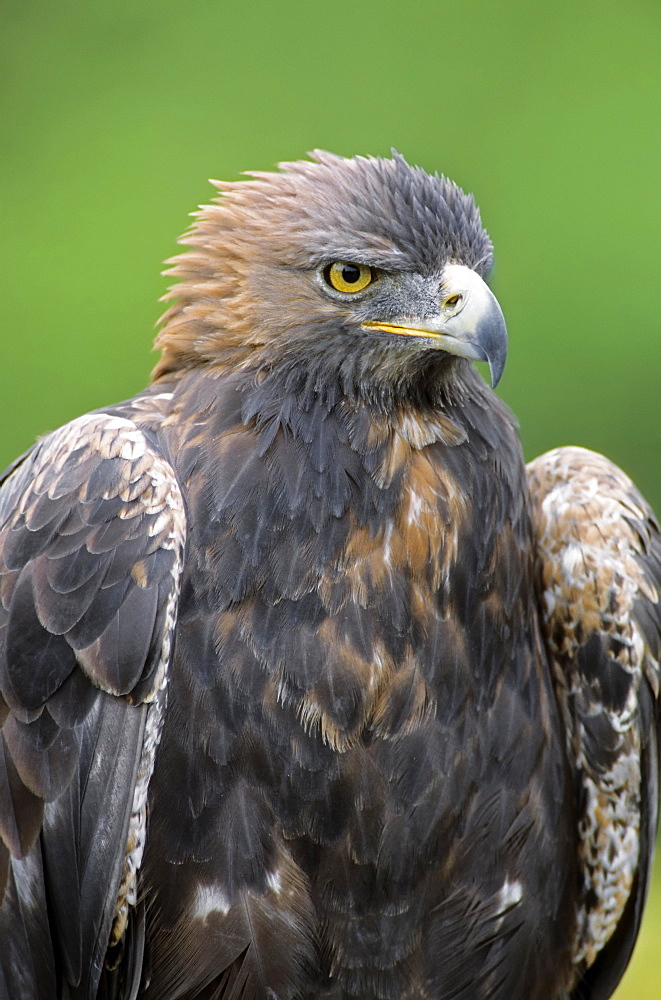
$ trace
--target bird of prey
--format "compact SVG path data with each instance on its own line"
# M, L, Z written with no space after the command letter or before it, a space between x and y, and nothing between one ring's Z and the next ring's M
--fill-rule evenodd
M43 438L7 471L0 492L0 997L17 1000L603 1000L611 995L629 960L646 898L657 815L658 786L661 539L652 513L626 475L599 454L563 447L524 465L514 419L471 364L485 360L496 384L505 364L507 328L488 281L493 251L473 199L448 180L393 158L347 157L320 152L236 183L216 183L221 193L200 211L171 270L177 279L157 342L162 352L149 386L129 400L85 415Z

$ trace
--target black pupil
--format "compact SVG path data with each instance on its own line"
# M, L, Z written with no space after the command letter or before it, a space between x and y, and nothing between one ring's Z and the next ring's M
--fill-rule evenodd
M345 283L352 284L356 282L360 279L361 273L360 269L358 266L351 264L345 264L342 270L342 278Z

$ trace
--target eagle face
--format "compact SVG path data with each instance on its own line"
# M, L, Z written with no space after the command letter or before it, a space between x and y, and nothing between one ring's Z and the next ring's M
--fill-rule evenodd
M629 478L600 455L565 447L524 465L513 417L475 372L471 361L487 361L495 384L505 363L506 333L501 310L486 283L493 253L474 202L449 180L409 166L403 159L348 158L320 153L240 183L217 183L222 196L201 210L171 271L178 279L157 341L163 352L150 385L131 399L81 417L42 439L0 478L0 996L88 1000L604 1000L615 990L635 943L647 890L658 809L661 547L658 523Z
M489 362L493 384L502 376L508 340L501 310L484 281L492 262L491 244L473 200L450 181L410 167L397 155L391 160L357 159L349 161L319 152L317 162L284 164L281 174L260 174L241 184L219 184L224 196L211 208L202 209L192 234L182 240L205 251L178 259L171 273L192 281L189 303L186 283L174 289L179 305L166 315L168 322L159 342L170 356L183 350L185 317L194 313L198 331L192 348L209 363L221 361L233 350L235 364L273 366L305 363L315 370L358 367L365 390L389 389L404 397L417 380L442 378L451 356ZM203 319L199 313L206 284L210 300Z

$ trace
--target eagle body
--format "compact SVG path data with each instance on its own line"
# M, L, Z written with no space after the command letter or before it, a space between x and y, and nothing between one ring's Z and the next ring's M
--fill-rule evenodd
M605 459L579 449L560 449L525 468L513 418L469 363L480 358L500 372L505 325L483 280L492 252L473 203L450 183L394 160L347 160L316 153L318 160L230 186L216 205L203 209L173 272L182 280L158 341L164 352L151 386L130 400L78 419L43 440L9 471L0 490L0 719L3 723L0 769L0 886L0 997L293 1000L601 999L611 995L630 957L646 894L657 813L660 541L656 522L630 481Z
M194 920L202 884L209 900L228 901L197 920L197 934L219 941L208 961L218 964L237 897L247 889L278 910L279 899L322 924L328 958L306 995L323 995L324 978L339 980L351 995L400 995L417 982L452 980L454 990L489 984L494 996L540 996L557 975L557 949L567 949L573 918L567 907L567 881L575 877L571 856L571 800L566 765L551 753L560 740L559 722L542 647L534 598L530 516L523 499L524 468L508 414L496 408L486 437L470 427L483 403L476 375L476 398L462 414L452 412L438 428L403 414L399 424L362 412L277 394L268 385L248 390L234 379L222 387L198 377L179 385L168 404L176 414L209 399L210 434L200 450L195 428L181 419L166 444L190 513L189 558L183 572L175 661L195 667L173 671L173 701L193 708L184 719L169 714L153 785L154 819L144 865L157 883L166 885L164 956ZM281 926L270 950L282 934L293 963L306 957L306 921L297 933ZM189 764L184 801L172 816L173 777ZM467 943L463 924L472 915L481 930ZM505 977L499 968L509 938L512 966ZM497 454L508 470L497 477L488 455ZM164 879L162 857L181 867ZM160 795L164 803L164 828L155 817ZM535 861L541 851L552 860L542 869ZM237 854L245 825L251 841Z

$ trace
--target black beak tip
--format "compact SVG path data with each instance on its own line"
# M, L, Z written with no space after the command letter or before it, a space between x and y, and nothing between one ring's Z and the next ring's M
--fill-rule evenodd
M490 356L487 358L489 366L491 383L492 390L496 388L500 381L505 367L506 359L506 350L500 352L495 356Z
M483 351L490 370L491 386L495 389L501 379L506 364L508 344L507 330L504 318L498 306L496 305L491 315L481 325L481 329L478 328L478 341Z

